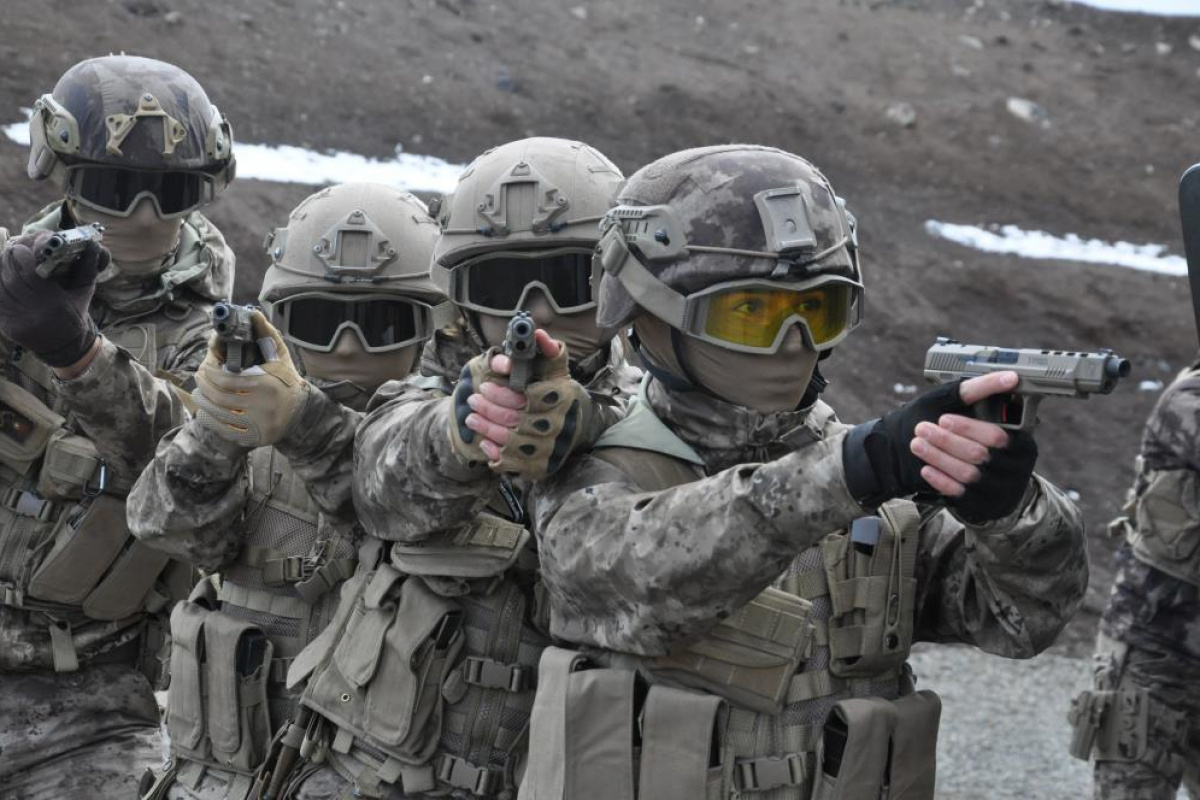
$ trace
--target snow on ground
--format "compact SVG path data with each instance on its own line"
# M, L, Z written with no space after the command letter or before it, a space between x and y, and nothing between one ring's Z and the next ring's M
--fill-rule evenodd
M1189 16L1200 17L1200 0L1073 0L1080 5L1084 5L1103 10L1139 13L1167 16Z
M1097 239L1083 239L1073 233L1060 237L1040 231L1027 231L1012 225L990 226L994 229L929 220L925 224L926 231L933 236L986 252L1015 255L1026 258L1075 261L1115 265L1175 276L1187 275L1186 261L1183 257L1165 254L1166 246L1158 244L1137 245L1125 242L1108 243Z
M294 146L280 145L247 144L238 142L235 146L238 177L243 178L315 185L356 181L366 181L393 185L407 190L446 193L452 191L464 166L450 163L436 157L398 152L393 160L381 160L341 151L317 152ZM29 144L28 124L24 121L0 127L8 139L25 146ZM23 109L26 117L30 113L28 109Z

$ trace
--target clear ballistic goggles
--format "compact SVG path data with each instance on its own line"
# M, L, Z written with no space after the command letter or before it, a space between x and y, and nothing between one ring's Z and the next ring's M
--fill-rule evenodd
M293 295L275 304L275 321L286 340L308 349L326 353L332 351L343 330L350 329L355 333L366 352L373 353L387 352L421 342L432 336L434 331L452 321L453 310L448 302L434 306L407 298L377 294L359 295L312 292Z
M592 250L575 247L549 250L519 251L490 253L470 259L453 269L450 276L450 297L458 305L487 314L510 315L522 309L530 291L535 288L542 291L558 314L568 314L586 310L595 306L591 288Z
M167 219L183 216L211 201L218 191L216 176L199 171L145 171L98 165L82 165L68 168L66 174L66 191L69 198L77 203L112 216L129 217L141 198L150 198L160 218Z

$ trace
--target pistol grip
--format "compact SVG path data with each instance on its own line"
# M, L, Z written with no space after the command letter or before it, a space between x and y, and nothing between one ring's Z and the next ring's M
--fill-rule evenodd
M993 395L973 405L974 416L978 419L989 422L1008 430L1032 431L1037 425L1037 410L1042 398L1040 395L1028 395L1017 393Z

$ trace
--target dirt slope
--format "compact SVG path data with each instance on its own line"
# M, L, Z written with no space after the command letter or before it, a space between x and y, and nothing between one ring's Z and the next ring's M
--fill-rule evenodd
M1046 231L1177 245L1173 184L1181 170L1200 155L1199 53L1187 44L1199 22L1107 14L1060 2L961 3L956 0L790 0L669 0L564 4L543 0L266 0L253 4L217 4L195 0L5 0L0 44L0 122L9 122L81 57L121 50L173 60L193 72L232 119L238 139L390 155L396 146L462 162L496 143L534 133L584 138L629 170L679 147L747 140L797 151L821 165L861 219L869 294L869 322L830 362L831 400L847 420L863 419L899 403L894 384L919 384L922 353L937 334L1012 346L1113 347L1135 363L1135 380L1111 397L1045 405L1041 471L1080 494L1093 535L1096 578L1088 606L1061 647L1086 651L1096 611L1107 591L1110 545L1101 534L1129 482L1140 427L1157 395L1136 391L1137 378L1167 378L1197 351L1184 281L1122 269L981 255L926 236L924 220L1013 223ZM258 249L263 236L309 188L243 180L211 210L240 253L240 297L253 296L264 261ZM0 224L15 225L52 196L24 179L24 149L0 140ZM1036 101L1047 110L1049 127L1024 122L1005 110L1012 95ZM911 105L916 124L903 128L885 114L897 102Z

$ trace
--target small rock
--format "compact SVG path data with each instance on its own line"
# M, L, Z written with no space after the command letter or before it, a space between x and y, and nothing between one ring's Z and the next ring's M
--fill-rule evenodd
M966 78L971 76L971 70L961 65L952 62L951 67L951 72L955 77Z
M1153 175L1155 171L1155 168L1153 164L1146 164L1144 170L1146 175Z
M502 91L511 92L515 92L517 88L515 81L505 67L500 67L496 73L496 87Z
M961 35L959 38L959 42L973 49L980 50L984 50L984 44L982 40L974 36L966 35Z
M1081 498L1081 494L1077 490L1073 489L1067 489L1066 494L1070 500L1074 502L1078 502Z
M916 393L918 387L914 385L896 383L893 387L894 394L901 395L911 395Z
M423 135L419 134L415 134L410 137L410 142L414 145L418 145L422 144L423 140Z
M1132 43L1125 43L1121 45L1121 52L1127 55L1135 53L1137 49L1136 45Z
M700 14L695 17L694 24L697 29L705 27L706 23L706 18Z
M886 117L892 122L903 128L911 128L915 126L917 119L917 114L915 109L910 103L904 102L897 102L889 106L886 111Z
M1016 97L1009 97L1006 104L1007 110L1013 115L1026 122L1045 128L1050 127L1049 115L1045 108L1036 102L1027 99Z
M162 20L168 24L175 25L180 24L183 20L183 14L177 10L167 11Z
M434 79L430 74L424 74L421 80L422 84L427 85L432 84Z
M996 149L1002 146L1003 142L1003 138L998 135L993 134L988 136L988 143L991 148Z
M1169 43L1163 42L1158 42L1155 46L1156 54L1160 56L1166 56L1171 54L1173 49Z
M994 43L999 46L1006 46L1010 44L1010 40L1008 36L1004 34L999 34L994 37Z
M1200 51L1200 34L1194 34L1189 37L1188 42L1189 46L1196 51Z
M582 21L586 21L588 18L588 9L584 6L576 6L571 9L570 12L573 16Z
M759 54L760 50L759 46L752 44L743 46L743 52L749 55L754 55Z
M1156 393L1162 391L1164 384L1162 380L1144 380L1139 383L1138 387L1139 391Z

